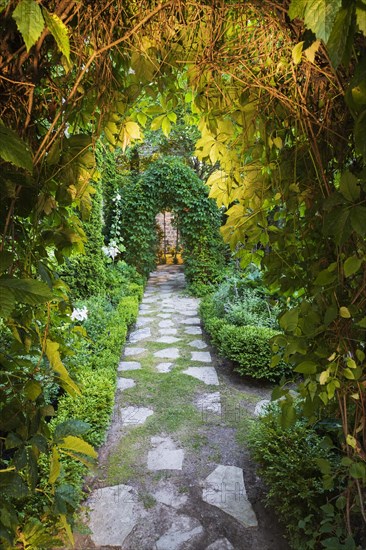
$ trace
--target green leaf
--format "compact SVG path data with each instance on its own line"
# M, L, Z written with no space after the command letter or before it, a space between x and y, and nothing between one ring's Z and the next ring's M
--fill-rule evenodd
M297 308L292 308L294 309L289 310L283 315L281 316L279 321L282 328L287 331L292 332L297 328L298 324L298 312Z
M54 436L55 441L62 439L68 435L75 435L77 436L82 435L87 432L91 428L90 424L80 420L75 419L71 419L58 424L55 429Z
M359 479L366 479L366 465L359 462L352 464L349 471L351 476L354 478Z
M343 306L339 308L339 315L343 318L351 318L351 314L348 308L344 306Z
M290 6L289 6L288 10L288 14L291 19L298 18L303 19L304 17L305 12L306 0L291 0Z
M294 368L294 371L299 373L306 374L315 374L317 370L317 364L312 361L304 361Z
M62 442L58 445L60 448L69 450L92 457L93 458L97 458L97 453L91 445L82 439L78 437L70 435L65 437Z
M366 235L366 207L362 206L356 206L351 209L350 218L352 227L356 233L363 237Z
M348 201L353 202L359 199L360 193L360 187L358 184L358 180L351 172L347 171L342 174L340 182L340 191L342 194Z
M41 9L35 0L21 0L13 12L13 17L22 36L26 46L27 52L36 43L44 28L44 21Z
M302 41L297 44L296 44L292 50L292 58L295 65L299 64L301 61L303 49L304 41Z
M80 395L80 391L76 383L72 380L67 371L61 360L60 354L58 350L59 348L59 344L48 339L46 341L46 355L51 365L54 370L58 375L60 379L60 383L64 389L72 395L76 394Z
M0 254L0 273L4 272L12 265L13 261L13 255L11 252L5 251L1 251Z
M163 132L166 137L168 137L171 129L171 123L168 117L164 117L162 121L162 123L161 127Z
M361 112L361 113L356 121L354 129L355 148L357 153L362 155L365 162L366 162L366 134L365 130L366 122L366 109Z
M18 167L23 168L29 172L32 172L33 166L32 156L29 148L24 141L22 141L14 131L0 124L0 157L7 162L9 162Z
M15 307L16 301L15 302L15 297L13 292L6 288L1 288L1 284L0 286L0 294L1 298L0 303L0 317L4 318L8 318L11 314Z
M347 258L344 264L344 272L346 277L349 277L358 271L362 264L362 260L355 256L350 256L352 257Z
M30 380L32 381L28 381L25 387L24 391L27 398L32 401L35 401L37 398L42 392L42 387L39 382L38 382L34 380Z
M49 30L53 36L56 42L59 49L63 54L70 63L70 46L68 33L68 29L61 19L55 14L48 12L44 7L42 10L46 25Z
M304 19L305 25L313 31L317 38L321 39L326 43L330 36L338 13L342 5L342 0L308 0L305 4L305 10Z
M350 213L350 209L349 208L345 209L332 210L327 214L324 219L324 226L323 231L325 236L334 236L335 241L337 245L343 244L351 234L352 230L349 223Z
M327 49L331 60L334 67L337 68L342 61L347 50L350 33L354 7L352 4L349 8L341 9L337 14L331 34L327 43Z
M366 36L366 5L364 4L362 5L360 4L356 6L356 14L357 24L360 31Z
M16 279L0 278L0 294L5 289L12 292L18 302L34 305L40 304L52 300L53 296L46 284L40 281L32 279Z

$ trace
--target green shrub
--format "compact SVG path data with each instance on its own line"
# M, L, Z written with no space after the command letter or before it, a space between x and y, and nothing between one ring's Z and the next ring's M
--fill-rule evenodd
M279 519L286 528L291 546L296 550L327 548L332 549L348 549L357 548L351 541L347 547L336 542L346 538L345 529L341 529L336 533L335 525L343 523L342 512L328 502L342 491L341 482L336 479L338 485L335 489L325 488L323 475L325 471L337 471L340 463L340 456L331 450L324 439L315 430L312 426L307 425L305 420L299 420L285 429L281 423L280 407L273 404L266 415L260 417L253 423L249 436L249 445L252 456L259 466L258 472L268 487L267 502L274 508ZM326 543L326 539L333 540L329 547ZM329 522L329 515L333 510L333 514Z
M223 356L235 362L234 370L244 376L248 376L258 379L265 379L271 381L278 381L282 376L291 372L289 367L281 360L276 366L271 366L271 360L272 354L269 340L279 332L270 328L261 326L238 326L227 323L225 318L219 318L216 314L217 310L217 306L211 295L201 300L200 309L200 314L202 318L205 329L210 335L212 342Z

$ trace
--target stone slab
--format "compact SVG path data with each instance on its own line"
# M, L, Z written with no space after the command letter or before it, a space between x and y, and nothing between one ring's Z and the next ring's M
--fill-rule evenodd
M212 361L211 355L210 352L191 352L191 357L192 361L202 362L207 363L211 363Z
M122 426L136 426L144 424L147 418L153 414L153 410L145 407L131 406L120 408L120 417Z
M178 509L185 505L188 499L187 495L179 493L176 486L172 483L170 481L160 480L157 488L152 494L156 501L165 505L173 508Z
M157 316L163 319L167 319L171 318L171 313L159 313Z
M134 361L122 361L119 363L118 370L119 371L124 371L137 370L141 369L141 363Z
M225 538L220 538L208 546L207 545L206 550L235 550L234 546Z
M207 348L207 345L203 340L197 339L196 340L189 342L188 345L197 349L203 349Z
M139 317L136 323L136 328L141 328L145 326L154 321L154 318L152 317Z
M197 326L186 327L185 332L186 334L195 335L201 335L202 333L202 329L198 326Z
M170 437L164 437L156 436L151 438L151 444L153 448L149 452L147 466L149 470L182 470L184 455L184 451L181 449L177 449L175 444Z
M124 356L132 356L139 355L147 351L146 348L134 347L126 347L124 351Z
M174 327L174 322L172 320L168 319L159 322L159 327L162 328L170 328Z
M144 340L151 337L151 330L148 326L147 328L143 328L136 330L130 334L129 338L129 342L132 343L136 343L142 340Z
M165 373L170 372L173 367L173 363L167 362L163 362L165 363L160 363L155 367L157 371L161 373Z
M131 486L121 484L111 487L100 488L92 492L88 499L87 504L90 508L89 521L89 527L91 531L91 538L96 547L107 546L122 547L125 540L138 522L147 516L147 514L135 491Z
M180 354L179 349L177 348L165 348L154 353L154 356L158 358L175 359L179 358Z
M235 466L220 465L204 480L203 487L202 499L209 504L219 508L236 519L245 527L257 527L258 523L255 513L247 497L244 481L242 469Z
M266 399L258 402L255 407L254 412L255 416L261 416L265 415L267 410L267 406L271 403L271 401Z
M134 380L129 378L123 378L121 377L117 379L117 388L122 391L130 388L134 387L136 384Z
M182 372L197 379L203 382L208 385L219 385L217 374L215 368L207 366L208 367L190 367Z
M196 317L188 317L190 318L186 318L180 321L181 324L190 325L200 325L201 321L200 318Z
M197 519L184 515L180 515L173 523L169 530L155 543L156 550L180 550L184 548L188 548L185 543L189 543L189 548L195 548L195 545L203 535L203 528Z
M171 344L181 341L181 338L177 338L173 336L169 336L162 336L156 339L155 341L158 343L162 343Z
M221 415L221 397L219 392L213 392L211 393L207 393L200 395L196 401L196 405L198 409L202 412L202 417L206 418L208 416L212 414L216 414Z
M177 329L175 328L163 328L158 330L161 336L176 335L177 333Z

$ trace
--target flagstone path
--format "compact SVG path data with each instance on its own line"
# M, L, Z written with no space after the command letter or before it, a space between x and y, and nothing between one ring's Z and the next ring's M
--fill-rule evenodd
M203 336L198 315L198 300L184 294L185 281L182 266L162 266L152 273L146 288L135 329L131 332L119 365L114 414L105 445L100 449L98 474L87 481L91 493L87 501L89 535L76 534L76 547L81 549L166 550L227 550L232 549L285 550L287 546L275 519L263 506L263 487L256 474L245 444L248 422L265 407L270 390L247 386L226 371Z

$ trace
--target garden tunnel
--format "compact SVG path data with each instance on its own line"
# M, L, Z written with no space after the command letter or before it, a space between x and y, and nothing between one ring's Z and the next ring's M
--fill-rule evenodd
M224 245L219 231L221 218L221 214L215 202L208 197L208 189L194 171L177 158L165 158L153 162L143 174L131 179L129 183L121 190L122 202L120 228L126 249L125 258L127 262L135 266L139 272L147 276L156 265L159 241L156 229L156 215L163 211L171 211L174 215L181 238L186 276L190 284L196 285L213 283L221 277L224 264Z

